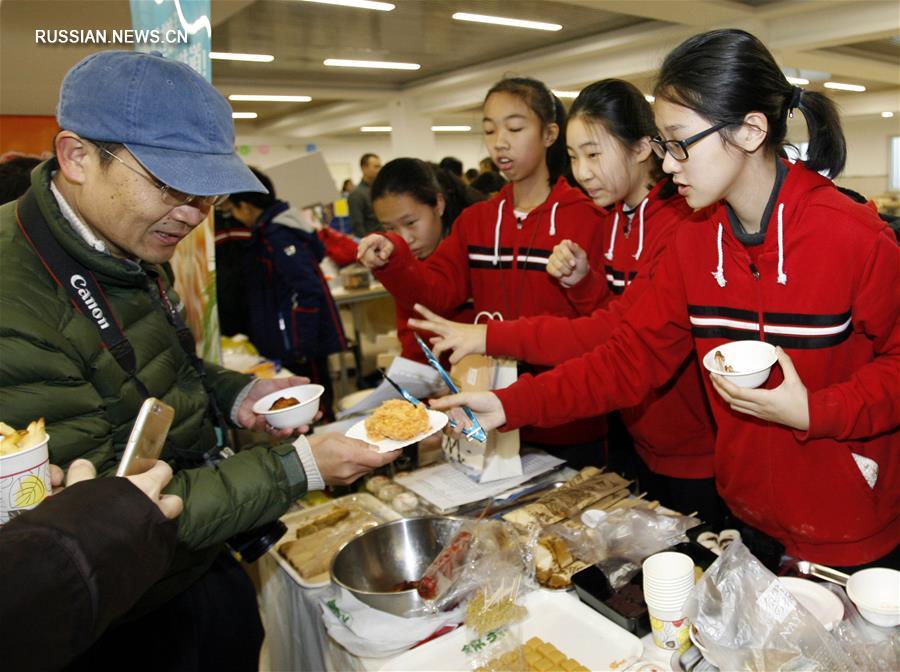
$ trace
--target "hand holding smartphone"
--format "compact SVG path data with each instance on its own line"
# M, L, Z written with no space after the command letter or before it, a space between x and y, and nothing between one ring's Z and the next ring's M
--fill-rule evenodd
M129 476L143 473L152 467L162 451L169 429L174 418L174 409L167 404L150 396L142 405L130 435L120 463L116 472L116 476Z

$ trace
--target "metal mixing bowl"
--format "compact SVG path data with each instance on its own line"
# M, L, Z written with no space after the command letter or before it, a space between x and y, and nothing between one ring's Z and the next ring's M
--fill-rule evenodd
M346 589L358 599L374 608L404 617L422 608L424 604L416 589L394 590L401 582L418 580L441 550L453 539L463 520L445 517L426 516L392 521L370 529L347 543L334 557L331 568L331 577L335 584Z

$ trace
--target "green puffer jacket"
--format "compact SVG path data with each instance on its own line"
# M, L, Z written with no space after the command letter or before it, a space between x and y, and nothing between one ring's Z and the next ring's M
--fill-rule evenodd
M65 290L54 282L17 225L15 202L0 206L0 419L18 428L41 416L46 417L51 462L64 467L80 456L93 462L101 474L115 469L143 399L136 385L103 346L95 324L74 309ZM56 165L54 159L35 168L31 185L44 218L64 249L94 274L137 356L137 376L152 394L176 408L170 436L180 455L173 455L168 447L162 456L176 468L187 460L196 460L215 445L214 427L202 381L182 349L160 302L156 279L162 277L173 305L180 305L161 266L136 263L96 252L83 241L63 217L48 184ZM179 469L165 492L182 496L185 506L179 521L179 540L183 551L207 551L192 555L207 560L230 536L278 518L306 489L306 476L292 445L286 444L274 448L258 447L241 452L217 466ZM207 363L205 374L221 408L227 414L250 378ZM183 555L177 563L198 568Z

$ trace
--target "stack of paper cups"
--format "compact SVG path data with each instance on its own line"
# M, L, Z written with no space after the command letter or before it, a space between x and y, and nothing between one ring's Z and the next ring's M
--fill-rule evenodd
M643 590L650 617L652 631L655 644L662 649L684 651L690 646L689 633L689 624L684 614L684 604L694 585L694 564L692 559L683 553L671 552L662 552L649 557L643 562Z

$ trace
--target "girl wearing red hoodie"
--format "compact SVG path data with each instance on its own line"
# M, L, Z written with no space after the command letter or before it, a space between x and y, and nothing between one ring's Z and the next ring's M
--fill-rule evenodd
M571 285L570 298L583 291L584 305L595 305L594 297L607 293L615 297L607 309L598 309L589 317L574 319L546 316L476 325L451 322L422 309L428 320L411 320L411 326L436 332L435 353L453 350L452 362L471 352L510 356L536 364L555 365L588 352L605 341L625 311L650 285L662 252L672 243L677 226L693 213L668 178L663 178L659 160L653 152L650 141L656 134L652 108L638 89L625 81L615 79L599 81L583 89L570 109L566 135L573 176L598 206L611 209L607 217L608 244L601 270L589 269L585 253L567 240L556 247L547 270ZM633 440L639 460L637 467L641 489L669 506L686 513L697 511L703 520L719 528L725 511L715 489L713 463L715 435L698 363L688 356L673 378L638 405L622 410L622 419Z
M541 82L526 78L510 78L496 83L485 98L483 128L490 156L510 181L497 195L464 211L432 256L423 262L416 259L403 239L394 234L373 234L360 241L359 258L393 294L397 302L411 309L416 302L426 304L439 314L453 309L471 297L476 311L498 313L506 320L542 314L576 317L579 313L562 286L545 272L554 245L564 239L573 240L586 250L593 265L601 262L603 251L601 213L582 192L570 186L561 176L566 163L563 106ZM552 451L583 463L599 463L606 420L590 417L552 430L529 429L522 433L523 440L552 447Z
M452 225L462 210L484 198L466 187L461 181L439 167L414 158L397 158L382 166L371 187L371 199L374 212L385 231L401 237L417 260L427 259L435 250L442 239L450 232ZM401 355L405 358L423 363L427 361L406 321L413 313L404 305L396 301L396 318L398 337L402 347ZM448 318L470 323L475 316L470 302L464 303L444 313Z
M846 149L837 111L825 96L791 86L766 48L753 36L741 30L717 30L690 38L666 57L656 89L656 120L662 136L653 142L680 192L698 212L690 225L679 227L674 244L660 261L652 287L643 293L606 344L539 377L526 377L498 393L466 394L435 401L435 407L472 406L486 428L552 424L640 402L650 388L667 380L691 350L698 358L731 339L764 340L777 346L779 364L761 389L739 389L712 373L704 381L717 424L716 481L720 493L738 518L780 541L791 556L842 567L895 562L900 526L900 255L894 235L873 211L848 199L817 171L837 175L845 163ZM788 164L777 157L786 136L787 117L797 109L806 118L810 142L807 163Z

